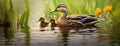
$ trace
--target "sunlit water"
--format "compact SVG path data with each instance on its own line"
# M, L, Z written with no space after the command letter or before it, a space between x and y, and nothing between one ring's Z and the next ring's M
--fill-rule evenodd
M51 28L49 27L45 27L47 28L40 28L42 29L38 28L30 28L30 30L23 31L19 30L13 32L15 33L11 34L8 34L11 32L6 33L3 31L0 32L0 46L111 46L109 34L101 34L97 33L97 31L98 30L94 29L96 31L90 32L89 31L90 29L79 30L76 34L76 31L75 30L71 30L67 31L68 30L60 31L61 30L57 27L56 26L54 30L49 29ZM0 29L2 29L1 27Z

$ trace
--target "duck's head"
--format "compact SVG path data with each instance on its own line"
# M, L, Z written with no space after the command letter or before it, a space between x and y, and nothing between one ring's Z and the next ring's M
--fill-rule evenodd
M51 23L55 23L55 19L51 18L53 19L50 19L50 21Z
M64 12L62 13L67 12L67 8L66 5L62 4L59 4L56 9L55 8L52 12L51 10L51 14L53 12Z
M38 21L43 22L45 21L45 18L44 17L40 17Z

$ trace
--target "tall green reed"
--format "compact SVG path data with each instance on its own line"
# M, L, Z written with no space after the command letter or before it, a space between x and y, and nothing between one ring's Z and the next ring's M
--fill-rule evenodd
M26 8L20 17L20 24L21 26L28 25L29 18L30 14L29 1L28 0L24 0L24 5L25 3Z
M10 30L14 30L14 28L13 28L15 25L14 21L15 23L15 17L14 10L12 2L12 0L0 0L1 4L1 15L0 16L4 17L3 18L4 28L9 27L10 27Z
M12 0L0 0L0 16L2 19L2 24L4 25L2 25L4 33L4 37L7 39L9 39L9 40L13 38L14 36L13 32L14 32L16 22L15 24L15 17L14 10L12 2Z
M24 0L24 3L26 8L22 14L23 15L19 16L20 15L17 10L17 9L14 8L13 5L12 1L14 0L1 0L0 2L2 2L0 4L1 8L0 6L1 11L0 12L0 16L3 18L4 22L4 23L8 23L8 25L16 27L15 26L17 25L15 24L20 25L19 24L19 20L20 18L20 24L21 26L26 25L28 24L30 13L29 5L29 1L28 0ZM17 21L18 23L18 24L16 22L14 21Z

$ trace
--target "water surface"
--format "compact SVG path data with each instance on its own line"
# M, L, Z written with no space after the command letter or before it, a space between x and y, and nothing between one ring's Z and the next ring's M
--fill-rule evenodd
M109 34L103 34L97 33L99 31L95 29L94 30L96 31L90 32L89 31L94 29L88 29L79 30L75 29L71 30L71 28L66 27L60 28L56 27L53 29L52 27L52 31L50 27L43 28L39 29L41 28L27 28L27 27L23 29L17 30L13 32L12 32L8 30L4 30L4 32L2 27L0 27L0 30L2 30L0 33L1 34L0 37L0 46L111 46L110 42L110 38Z

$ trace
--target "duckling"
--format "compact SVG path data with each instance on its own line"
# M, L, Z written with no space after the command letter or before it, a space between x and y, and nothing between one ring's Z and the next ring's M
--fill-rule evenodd
M57 25L55 21L55 19L51 18L49 22L49 25L48 26L52 29L50 30L55 30L55 28Z
M85 23L89 23L89 22L97 21L97 18L88 15L80 15L80 14L77 14L77 15L72 15L72 17L71 16L67 17L67 13L68 13L68 11L66 5L63 4L59 4L55 10L51 12L52 13L52 12L61 12L63 14L59 18L57 23L58 26L68 26L69 27L69 26L78 26L78 27L83 27L85 25ZM73 16L75 16L73 17ZM92 23L91 23L92 24ZM93 24L94 24L94 23Z
M41 27L44 27L48 26L48 22L45 22L45 18L44 17L40 17L38 21L38 25Z
M55 19L51 18L49 24L50 27L56 27L58 25L55 23Z

